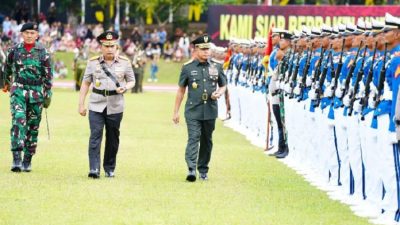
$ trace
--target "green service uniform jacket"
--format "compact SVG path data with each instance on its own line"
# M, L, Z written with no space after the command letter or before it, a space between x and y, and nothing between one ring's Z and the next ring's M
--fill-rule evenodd
M188 87L188 96L185 108L185 116L187 119L206 120L217 119L218 111L217 101L211 99L211 94L216 91L218 86L221 87L225 86L227 82L221 64L215 62L209 61L202 63L197 60L190 60L189 62L185 63L182 69L179 80L179 86L184 87Z

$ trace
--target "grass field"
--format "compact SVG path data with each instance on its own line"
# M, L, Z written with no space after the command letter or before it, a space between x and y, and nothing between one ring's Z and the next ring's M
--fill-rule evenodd
M348 207L328 199L326 194L312 187L293 171L273 158L265 156L261 150L250 145L245 138L218 123L214 137L214 147L208 182L185 183L186 167L184 159L184 151L187 134L185 124L173 125L171 120L174 97L173 93L147 93L140 95L126 95L126 108L121 129L121 141L115 179L105 179L103 173L100 180L87 179L88 165L87 148L89 131L87 118L77 115L78 94L71 91L55 90L52 104L48 112L51 140L47 139L46 124L43 119L41 126L38 154L33 157L33 172L17 174L10 172L11 156L9 149L9 139L10 115L8 108L8 98L4 94L0 96L0 144L1 148L0 161L0 224L58 224L152 224L185 225L189 224L232 225L236 224L253 225L307 225L328 224L349 225L368 224L366 220L354 216Z
M161 59L158 64L159 68L159 72L157 73L158 81L157 83L151 83L153 85L178 84L177 83L180 72L181 67L185 61L179 62L167 62ZM72 70L74 54L70 52L56 52L54 60L60 60L64 62L68 69L68 74L65 80L68 81L72 81L74 75ZM144 84L149 84L151 84L146 80L150 77L150 60L146 65L145 71L145 75ZM59 78L55 80L60 80Z

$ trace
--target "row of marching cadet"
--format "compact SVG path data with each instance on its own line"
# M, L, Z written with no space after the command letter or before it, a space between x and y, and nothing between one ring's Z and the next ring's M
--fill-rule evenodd
M399 136L400 112L400 103L398 93L400 77L400 18L386 13L384 21L373 20L369 21L358 20L356 24L340 24L334 27L324 25L319 28L303 27L302 31L290 32L282 29L272 28L267 43L261 39L250 40L234 39L230 40L228 55L224 65L228 83L229 101L219 100L220 117L225 119L225 125L245 135L253 144L265 148L270 154L294 169L313 185L327 192L330 198L349 205L356 215L370 218L370 222L376 224L398 224L400 220L400 169Z

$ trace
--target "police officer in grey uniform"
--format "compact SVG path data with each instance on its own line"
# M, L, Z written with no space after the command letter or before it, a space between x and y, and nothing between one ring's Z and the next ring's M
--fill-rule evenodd
M188 131L188 139L185 156L188 168L188 173L186 180L193 183L196 179L196 167L200 174L199 178L202 180L208 180L207 174L209 169L208 165L211 157L211 153L213 145L212 138L212 134L215 128L215 122L218 114L217 99L226 91L226 79L221 65L210 60L210 49L211 38L205 34L191 41L195 48L194 58L185 64L182 68L179 80L179 88L177 92L173 117L173 121L175 124L179 123L179 110L187 87L188 89L188 96L185 108L185 115Z
M82 116L86 116L85 99L91 84L93 84L93 88L89 101L89 120L91 133L89 143L89 161L90 171L88 176L92 178L99 178L100 174L100 150L104 125L106 130L106 136L103 166L106 177L114 177L114 171L116 164L116 157L119 145L120 123L123 117L124 103L123 93L135 86L135 80L131 62L125 57L119 56L117 53L118 46L117 45L118 35L111 31L106 31L96 38L100 42L102 55L89 59L81 86L79 104L79 112Z

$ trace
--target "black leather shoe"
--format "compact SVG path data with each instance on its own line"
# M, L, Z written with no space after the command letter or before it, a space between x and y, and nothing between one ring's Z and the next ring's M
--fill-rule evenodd
M105 173L105 177L111 178L115 177L115 175L113 171L106 171Z
M90 170L89 174L88 175L89 178L97 179L100 178L100 174L99 174L98 170Z
M195 170L189 170L188 174L186 178L187 181L192 182L196 181L196 174Z
M281 153L276 155L276 158L281 159L281 158L285 158L289 153L289 151L287 147L286 147L284 151Z
M13 172L21 172L22 168L21 155L21 151L13 151L13 160L11 168L12 173Z
M31 170L31 165L32 155L26 154L24 154L24 157L22 163L22 171L27 172L31 172L32 168Z
M283 153L285 151L281 150L279 150L273 153L267 154L270 156L276 157L278 155Z
M208 176L207 173L200 173L199 178L199 179L203 181L207 181L208 180Z

